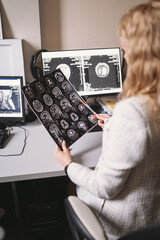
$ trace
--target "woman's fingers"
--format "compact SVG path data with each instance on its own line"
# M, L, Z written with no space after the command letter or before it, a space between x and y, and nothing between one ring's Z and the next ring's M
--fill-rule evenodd
M91 117L96 118L100 120L105 120L106 118L110 118L110 115L108 114L95 114Z
M72 151L72 148L67 148L65 140L63 140L62 145L62 150L64 151L68 150L66 151Z
M64 141L63 139L62 146L63 151L67 150L65 139Z
M110 117L110 115L108 114L96 114L98 119L102 120L106 120L105 119Z
M55 150L55 152L61 151L61 149L57 146L59 145L56 145Z
M102 120L98 120L98 123L101 128L105 127L104 126L104 121Z

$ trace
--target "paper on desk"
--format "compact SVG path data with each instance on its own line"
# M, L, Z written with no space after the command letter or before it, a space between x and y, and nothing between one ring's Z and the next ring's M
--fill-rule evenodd
M60 69L59 69L43 77L42 79L36 80L23 87L22 90L28 103L32 110L51 136L58 146L61 148L62 141L65 140L68 148L70 146L86 133L90 130L97 125L98 120L91 117L95 114L95 113L79 95L76 91L72 85L66 78Z

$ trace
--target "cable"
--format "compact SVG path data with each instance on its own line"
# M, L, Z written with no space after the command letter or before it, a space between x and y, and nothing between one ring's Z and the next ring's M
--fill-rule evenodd
M20 128L24 130L24 144L20 153L15 154L11 154L1 155L0 156L6 157L13 156L19 156L23 154L26 144L27 136L27 131L24 127L20 126L17 126Z

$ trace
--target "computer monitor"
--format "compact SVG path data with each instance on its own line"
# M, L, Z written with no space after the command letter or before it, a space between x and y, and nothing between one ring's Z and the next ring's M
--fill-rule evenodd
M23 83L23 77L19 76L4 76L0 76L0 122L1 124L5 124L6 126L15 125L16 123L23 122L24 120L24 101L23 94L21 90Z
M88 49L78 50L64 50L58 51L42 52L42 59L43 71L44 75L48 74L57 69L60 68L66 77L72 84L73 86L80 95L81 96L100 96L102 95L120 93L122 90L122 83L120 55L120 48L117 47L113 48Z

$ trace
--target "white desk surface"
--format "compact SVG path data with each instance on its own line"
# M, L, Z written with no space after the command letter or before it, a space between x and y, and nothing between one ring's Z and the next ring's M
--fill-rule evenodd
M18 156L0 156L0 182L6 182L26 180L33 179L53 177L65 175L63 166L54 158L54 153L56 144L46 130L37 119L35 122L27 124L26 126L22 126L27 130L27 135L26 146L22 155ZM73 160L86 166L91 167L95 166L100 156L101 152L102 135L102 131L87 133L83 136L76 142L72 146L73 150L72 151ZM4 149L0 149L0 155L11 155L15 154L20 153L23 147L24 141L24 130L18 127L14 127L10 137Z

